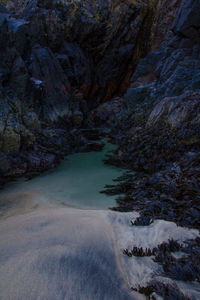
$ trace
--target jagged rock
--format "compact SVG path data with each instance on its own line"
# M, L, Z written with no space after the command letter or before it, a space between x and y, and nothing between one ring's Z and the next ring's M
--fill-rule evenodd
M91 0L82 1L58 0L9 0L5 2L6 8L0 4L0 173L0 185L8 180L25 174L30 177L57 165L64 156L75 151L99 150L103 146L87 139L98 138L99 132L107 133L120 147L107 157L106 162L134 170L134 174L121 178L116 185L106 186L106 193L111 195L122 194L117 200L118 207L112 209L122 211L138 210L141 216L132 225L149 225L157 218L175 222L179 225L200 228L200 212L199 208L200 194L200 140L199 136L200 128L200 9L199 0L155 0L151 1ZM155 260L162 265L165 274L176 280L199 280L199 250L198 241L183 250L189 257L176 260L169 252L182 249L180 245L171 240L170 246L166 243L153 250L134 247L123 251L127 255L146 256L156 255ZM137 288L139 291L153 297L153 291L167 299L187 299L175 285L154 282L151 286ZM83 134L82 126L100 127L101 131L94 134Z
M21 139L19 134L14 131L13 128L7 127L4 132L3 135L2 143L1 147L1 151L5 152L15 151L19 151L20 147L20 139Z
M98 107L97 109L93 111L90 117L95 127L102 126L104 126L111 129L115 127L117 125L115 124L120 124L123 119L124 115L126 118L127 114L127 110L123 99L116 98L111 101L107 102L106 102Z
M59 51L63 53L60 53L56 55L56 56L60 63L65 73L66 73L71 84L73 87L79 86L81 91L85 97L87 97L91 86L92 84L92 80L91 75L92 77L92 72L91 68L92 68L90 60L88 57L86 57L82 49L77 45L72 43L68 43L64 42L62 49Z
M0 174L2 174L6 173L10 170L11 166L11 163L8 158L4 153L0 153Z
M7 9L5 7L1 2L0 5L0 12L3 13L8 13Z
M200 4L198 0L194 1L195 0L190 0L188 1L187 1L180 7L179 12L174 22L173 29L175 32L184 36L187 37L194 42L194 43L199 42L200 34L199 30L200 26L199 12L200 8Z
M70 90L70 86L68 80L61 67L58 61L53 54L50 49L46 48L42 48L37 46L32 49L31 64L29 69L33 78L42 82L44 87L44 96L42 108L43 108L43 118L53 121L60 117L66 116L68 113L67 101Z
M54 151L60 151L62 144L67 153L72 146L82 149L87 142L81 133L73 130L85 125L102 127L113 135L113 139L120 144L120 149L116 151L114 158L109 160L118 165L128 166L138 171L154 174L180 158L186 150L197 151L198 146L199 114L199 84L200 72L199 61L200 57L199 32L199 4L197 0L189 1L174 0L167 2L163 0L147 1L117 1L97 0L77 1L19 0L14 2L7 0L5 9L1 6L0 23L0 84L1 118L0 122L1 150L5 149L3 145L4 134L8 131L13 140L6 151L16 149L23 152L31 150L36 155L33 148L45 143ZM44 132L57 128L63 129L68 138L45 136ZM159 201L151 208L154 213L160 208ZM145 193L140 191L138 196L141 200ZM172 183L168 190L172 191ZM162 190L162 200L165 194Z
M178 97L165 98L159 103L156 106L150 115L147 124L147 126L151 126L157 124L161 122L165 122L167 127L168 124L171 128L176 128L183 125L184 123L189 121L193 123L193 124L197 122L198 124L198 119L196 120L195 118L197 114L198 116L199 110L199 105L200 93L196 92L196 93L192 92L188 92Z
M25 126L26 126L32 129L37 131L38 130L41 128L41 125L37 115L35 112L29 112L29 113L23 116L23 120L25 124Z
M29 77L27 68L21 56L17 56L13 62L13 65L11 70L10 71L10 75L9 82L10 88L17 92L17 95L23 97L23 96L26 92L26 90L28 82Z

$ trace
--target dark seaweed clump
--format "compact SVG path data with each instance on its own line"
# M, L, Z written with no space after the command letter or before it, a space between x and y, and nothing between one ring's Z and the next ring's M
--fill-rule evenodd
M170 300L174 299L179 300L190 300L192 299L188 297L183 294L175 283L171 284L166 284L162 282L160 282L152 281L149 285L145 287L139 286L137 288L133 288L131 289L145 295L147 299L148 300L155 300L157 299L155 294L160 295L165 300Z
M141 217L134 225L149 225L153 219L162 219L175 222L178 225L193 228L200 228L200 158L199 154L200 148L200 143L196 143L190 147L186 146L187 150L180 145L179 151L172 150L170 155L167 154L167 149L157 148L157 157L155 153L154 161L141 160L144 168L145 164L152 168L163 161L163 164L156 168L156 170L149 171L142 169L139 170L135 164L126 161L127 167L132 168L134 173L127 173L116 180L116 184L106 186L103 192L110 195L118 195L117 202L118 206L111 209L118 211L130 211L135 210L140 212ZM137 151L133 151L136 159L141 157L140 147ZM115 153L114 156L107 159L107 163L113 163L113 159L117 160ZM139 144L137 137L133 144ZM118 166L122 165L122 162L118 160ZM160 151L163 152L161 160ZM150 140L154 140L153 135Z
M182 244L172 239L165 242L152 249L145 249L134 246L132 250L124 249L123 253L129 257L135 256L140 257L148 256L152 256L153 261L157 263L162 266L162 272L156 275L159 275L170 278L173 280L189 281L193 281L200 282L200 238L198 237L193 240L187 240ZM182 294L182 293L176 285L171 286L170 284L165 284L154 280L145 287L140 286L133 289L149 297L149 296L155 292L166 299L190 299ZM177 259L172 253L181 251L182 255ZM151 299L154 299L152 295Z

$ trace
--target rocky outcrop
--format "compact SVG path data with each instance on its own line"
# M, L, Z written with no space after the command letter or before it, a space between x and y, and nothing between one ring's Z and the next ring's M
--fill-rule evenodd
M21 1L17 1L5 1L7 7L1 6L0 23L1 54L0 67L0 99L1 107L0 140L1 162L7 171L2 173L9 174L10 170L17 174L22 174L26 171L44 169L55 165L63 155L69 153L75 149L87 149L87 140L81 133L81 127L104 127L113 137L120 147L112 159L113 163L125 166L152 176L158 172L175 168L173 164L182 164L181 158L193 154L194 159L188 160L188 165L183 167L186 174L192 173L193 163L199 150L199 122L200 72L199 15L200 9L198 0L148 1L82 1ZM177 177L181 180L182 172Z
M173 221L182 226L200 228L200 162L199 157L200 143L200 0L137 0L88 0L84 1L74 0L4 0L0 5L0 184L22 175L32 176L57 165L64 156L74 151L98 150L102 146L90 141L97 138L100 133L106 132L119 147L105 162L133 170L116 180L116 186L107 186L106 194L125 194L117 199L118 206L112 209L122 211L139 210L140 216L132 226L148 225L156 218ZM173 274L181 268L182 280L190 278L197 279L196 274L191 278L190 274L198 271L195 267L196 251L194 263L188 264L191 257L179 261L174 269L175 260L171 260L166 273L173 278L181 279ZM184 295L177 290L155 281L151 287L142 287L138 290L149 295L154 291L165 298L175 297L183 299ZM136 248L132 254L139 253ZM168 264L168 260L164 260L164 265ZM199 240L194 247L199 247ZM89 131L83 131L86 126Z
M62 63L71 78L72 86L79 89L87 99L95 99L95 103L107 100L117 93L122 92L127 88L131 73L135 67L140 57L145 55L148 50L150 29L152 25L155 10L152 5L148 5L148 1L145 2L141 1L127 1L123 3L120 1L98 1L88 0L83 2L77 1L17 1L18 5L15 5L15 15L18 19L13 26L23 40L21 44L26 44L26 52L27 50L27 40L31 47L37 43L42 47L49 47ZM13 7L13 1L8 1L7 7Z
M200 162L199 158L200 148L200 62L200 8L199 1L189 1L159 1L159 9L156 13L151 38L151 52L141 59L131 79L131 84L124 96L101 105L92 114L94 124L105 124L109 129L110 134L119 147L114 154L106 159L106 163L122 166L134 172L128 172L116 180L116 184L108 185L103 192L112 195L118 195L117 201L118 205L112 209L119 211L128 211L137 210L141 216L131 225L136 226L148 226L156 219L162 219L175 222L180 226L200 228ZM175 260L165 247L165 251L152 259L162 266L162 283L157 275L153 276L153 280L144 287L139 286L135 289L150 298L157 294L165 299L193 299L180 291L174 284L175 279L191 283L194 275L199 284L199 270L195 268L199 255L199 241L186 241L187 245L192 244L192 250L187 250L187 255ZM148 253L148 248L144 251L134 247L131 253L126 248L124 254L129 255L142 256L155 255ZM193 250L197 255L192 264ZM170 280L173 285L169 284Z
M74 146L70 132L84 125L89 111L100 103L110 99L115 95L123 94L129 84L132 73L141 57L145 55L150 47L150 30L154 20L155 9L153 5L148 5L148 1L127 1L123 3L119 1L98 1L88 0L83 2L77 1L53 1L41 0L13 1L9 0L3 2L0 8L0 69L1 113L0 150L2 157L7 156L10 164L11 157L17 156L21 165L27 151L33 151L34 156L44 156L44 151L49 158L49 152L58 153L58 144L54 145L56 149L49 151L49 147L43 148L42 152L38 150L45 139L48 146L50 137L46 137L44 132L46 129L55 130L60 129L65 130L65 135L61 137L60 150L62 154L62 144L69 144L66 149L66 154ZM28 160L20 174L33 167ZM41 169L45 169L49 164L41 163ZM83 144L81 133L76 136L80 138L79 144Z
M168 220L176 220L177 224L199 227L199 219L200 215L199 206L200 185L199 162L200 140L199 136L200 128L199 116L200 112L200 30L200 10L199 1L171 1L170 4L174 3L174 9L169 10L177 12L169 32L164 33L163 37L168 37L157 49L141 59L131 79L131 86L122 98L116 101L121 104L121 110L113 110L111 115L109 108L114 106L115 99L105 105L108 118L106 122L111 130L113 138L120 146L113 156L109 158L107 162L130 168L135 171L137 175L124 177L116 187L111 186L107 193L126 192L126 197L119 197L119 210L127 210L138 209L143 216L150 216L154 218L164 218ZM102 106L94 112L94 122L101 123ZM165 19L161 8L161 16ZM167 16L170 11L166 11Z

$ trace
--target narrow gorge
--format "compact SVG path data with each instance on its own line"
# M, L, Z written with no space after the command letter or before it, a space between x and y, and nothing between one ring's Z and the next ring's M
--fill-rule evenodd
M191 300L200 299L200 117L200 0L191 0L0 0L0 235L0 300L112 300L144 299Z

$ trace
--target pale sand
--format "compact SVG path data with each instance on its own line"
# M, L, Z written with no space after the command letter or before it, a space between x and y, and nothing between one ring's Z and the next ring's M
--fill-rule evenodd
M119 257L120 253L116 254L113 232L109 218L109 212L105 211L90 211L67 208L61 209L45 209L27 214L12 217L0 222L0 300L60 300L66 299L109 300L144 299L144 297L131 292L122 272Z

